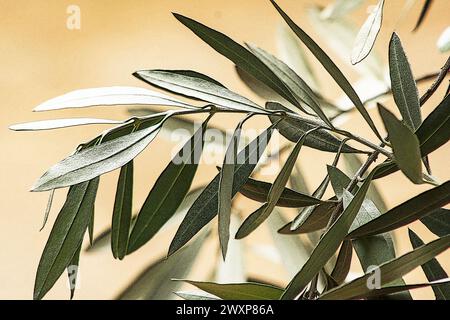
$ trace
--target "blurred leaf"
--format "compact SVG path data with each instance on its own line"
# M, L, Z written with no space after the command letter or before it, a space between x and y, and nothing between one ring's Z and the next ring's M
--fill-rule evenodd
M292 173L290 177L290 183L293 190L304 194L310 194L310 192L304 176L301 171L300 167L297 162Z
M73 91L45 102L37 106L33 111L44 111L57 110L71 108L80 108L96 106L138 105L163 105L180 107L185 108L194 108L194 107L169 96L160 93L155 91L137 87L103 87L101 88L92 88Z
M133 161L130 161L128 164L124 165L121 169L117 187L113 212L111 228L111 247L114 258L122 260L125 256L127 252L131 222L132 210L133 188L133 178L134 170Z
M220 174L217 174L215 178L211 181L194 203L189 210L171 242L168 255L170 255L179 249L216 216L218 211L218 194ZM245 183L257 164L271 138L275 125L272 125L243 149L238 155L238 164L235 169L232 194L234 196Z
M99 124L120 124L124 122L120 121L110 120L105 119L83 118L71 118L67 119L56 119L31 122L13 125L8 128L15 131L32 131L47 130L77 126Z
M421 218L420 220L431 232L440 237L450 234L450 210L442 208L439 208L434 210L426 216Z
M432 259L421 266L429 282L431 282L443 279L448 278L447 274L436 259ZM436 300L450 300L450 283L446 283L439 286L433 286L432 288L435 294ZM424 243L412 230L408 229L410 241L414 250L424 245Z
M422 174L421 156L420 151L419 140L409 128L395 117L391 112L379 104L378 105L378 110L388 133L389 139L392 145L393 150L396 162L402 171L413 183L418 184L423 183Z
M323 18L332 20L342 18L347 16L353 11L359 7L365 0L354 0L350 1L346 0L336 0L323 9L322 14L321 14Z
M283 24L278 27L276 41L277 39L277 47L283 61L299 75L303 78L306 83L314 90L317 90L319 86L317 79L302 47L298 39L295 35L290 28Z
M241 132L244 122L252 116L252 114L239 122L230 141L229 145L226 152L221 170L219 174L218 203L218 228L219 240L223 257L225 261L227 251L230 233L230 219L233 193L232 193L235 168L236 167L238 150Z
M400 257L389 261L383 264L379 268L379 273L381 274L380 281L381 286L388 284L413 270L417 267L427 262L448 248L450 244L450 235L431 242ZM339 299L340 300L351 299L371 294L372 289L368 288L367 282L373 275L372 271L361 277L342 285L323 294L320 299L333 300Z
M297 142L304 133L319 126L325 126L321 122L317 122L307 118L300 119L284 119L280 121L277 128L284 137L292 142ZM324 129L318 129L307 136L305 142L305 146L328 152L337 152L342 141L332 135ZM267 109L273 111L280 111L291 112L289 109L276 102L269 102L265 105ZM346 145L342 148L342 152L347 153L357 153L361 151ZM273 123L279 120L279 116L269 116L272 123Z
M293 234L297 234L308 233L320 230L326 227L333 211L334 211L339 203L333 202L317 205L309 216L299 227L292 231L292 221L278 231L279 233L288 235Z
M353 64L357 64L368 56L374 45L382 24L383 12L384 0L380 0L377 5L370 14L362 26L356 38L352 53L351 62Z
M413 31L417 31L419 27L420 27L426 16L433 2L433 0L425 0L425 2L421 11L419 18Z
M70 297L71 301L73 299L76 287L76 283L79 269L79 263L81 248L81 244L80 244L72 259L67 268L68 278L70 289Z
M354 197L344 211L324 234L312 253L310 257L306 263L291 281L285 291L282 299L294 299L307 285L326 263L334 254L347 234L355 218L359 211L365 197L368 188L370 184L375 171L372 171Z
M174 13L175 18L177 19L218 52L229 59L237 65L237 66L265 84L290 102L294 104L296 103L295 99L290 91L274 73L263 63L258 59L248 50L227 36L208 27L194 20L176 13Z
M228 108L236 110L255 111L261 111L261 109L258 105L246 98L229 90L222 86L204 79L205 78L194 77L177 73L170 70L143 70L141 71L137 71L134 75L145 82L167 90L173 92L184 95L188 97L192 97Z
M252 45L247 44L250 51L268 67L288 87L295 97L297 102L294 106L305 112L305 110L300 103L303 103L310 107L320 119L326 123L328 127L333 128L333 125L322 110L313 91L302 78L283 62L262 49Z
M284 188L284 189L276 205L276 206L283 207L296 208L318 204L322 203L321 200L305 194L300 193L288 188ZM246 197L255 201L261 202L263 203L267 201L269 192L272 186L270 183L252 179L253 178L249 178L239 191L242 194Z
M281 288L255 283L224 284L208 282L202 282L186 280L178 280L183 281L195 286L200 289L220 298L226 300L278 300L283 292Z
M236 234L236 239L241 239L247 236L252 232L266 220L272 212L280 198L283 192L299 155L301 149L309 132L307 132L301 137L284 163L280 171L270 189L265 204L249 216L243 223Z
M33 299L38 300L42 299L45 295L52 287L70 263L73 257L81 244L92 214L99 181L99 177L94 179L71 187L68 193L67 198L54 224L41 257L36 275Z
M336 65L332 61L326 53L298 26L292 21L280 7L276 4L274 0L271 0L272 3L289 26L300 39L309 49L324 67L350 99L376 135L382 140L382 139L376 127L367 111L361 101L359 97L349 82Z
M404 122L413 132L420 126L422 121L421 118L420 105L417 87L411 68L406 55L403 49L400 39L396 33L393 33L389 47L389 65L392 91L394 99L402 116Z
M207 129L207 125L212 115L210 115L203 123L202 125L186 143L175 156L160 175L148 195L139 213L130 235L127 254L129 254L135 251L150 240L160 229L175 213L188 192L195 176L203 149L204 141L204 135Z
M182 249L168 258L160 260L150 265L143 271L122 291L118 294L115 300L165 300L174 298L174 292L180 289L181 283L172 280L173 278L184 277L188 276L190 271L207 236L209 231L203 232L190 243Z
M443 53L444 53L450 50L450 27L446 27L446 28L442 33L439 38L437 42L437 46L439 50Z
M354 230L347 237L353 239L365 236L374 235L397 229L398 228L406 225L430 214L434 209L442 207L450 202L450 180L441 185L432 189L428 190L390 210L376 219L374 219Z
M80 151L68 157L52 167L38 180L33 188L33 191L44 191L68 186L83 182L99 176L105 173L116 169L124 165L130 161L146 148L149 143L156 137L163 123L162 121L152 126L129 134L91 147Z

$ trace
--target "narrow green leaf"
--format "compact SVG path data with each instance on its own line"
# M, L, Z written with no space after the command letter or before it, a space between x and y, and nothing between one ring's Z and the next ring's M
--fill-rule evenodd
M405 124L413 131L414 131L420 126L422 121L421 118L420 105L417 87L411 68L404 51L399 36L395 33L393 33L389 47L389 65L392 91L395 102L399 109Z
M284 188L284 189L276 205L276 206L281 207L296 208L314 205L319 204L324 202L317 198L301 193L300 193L288 188ZM255 201L261 202L263 203L267 201L268 196L269 192L272 187L271 183L256 180L249 178L245 184L242 187L239 192L246 197Z
M146 148L149 143L156 137L161 127L163 122L160 122L152 126L106 142L99 144L78 152L68 157L52 167L38 180L33 188L33 191L44 191L72 185L92 179L105 173L116 169L124 165L130 161Z
M202 282L186 280L180 280L195 286L200 289L220 298L226 300L278 300L284 291L279 288L258 283L251 283L221 284L209 282Z
M351 62L353 65L359 63L368 56L374 45L382 24L383 12L384 0L380 0L377 5L370 14L362 26L356 38L354 46L352 51Z
M448 181L439 186L424 192L390 210L384 214L352 231L348 236L348 238L358 238L364 236L374 235L394 230L400 227L404 226L430 214L435 209L444 206L450 202L450 181Z
M207 129L207 125L212 115L210 115L192 137L181 149L168 165L158 178L139 212L137 220L131 232L128 245L128 254L135 251L150 240L159 230L175 213L185 197L189 190L198 167L204 144L204 135Z
M233 194L233 181L237 158L239 143L243 123L253 115L251 114L243 119L237 126L234 132L226 152L221 170L219 174L218 205L218 226L219 240L223 257L225 261L227 251L230 233L230 223L231 209Z
M227 36L204 25L194 20L174 12L174 17L187 27L215 50L236 64L238 67L247 72L265 84L290 102L294 104L297 102L290 91L276 75L263 63L258 59L248 50Z
M41 229L38 231L42 231L44 228L46 224L52 207L54 195L55 194L55 190L53 188L50 192L49 197L47 203L46 210L45 208L43 223Z
M351 241L345 240L342 244L334 267L332 272L330 275L331 277L336 283L338 285L342 284L345 280L350 270L352 260L353 250Z
M36 276L34 291L34 299L40 300L52 287L67 267L81 244L92 214L99 181L99 177L92 180L76 185L70 188L65 202L54 224L43 252L40 260Z
M171 242L168 255L171 255L179 249L185 244L199 231L217 215L218 203L218 194L220 174L217 174L215 178L211 181L194 203L189 210ZM245 183L257 164L271 138L275 125L272 125L260 135L246 146L238 155L238 163L235 168L232 195L235 195Z
M309 132L307 132L301 137L284 163L271 188L269 191L266 203L261 208L257 210L248 217L241 226L236 234L236 239L241 239L247 236L252 232L266 220L272 212L280 198L291 174L298 157L301 149Z
M31 131L48 130L78 126L86 125L103 124L120 124L124 122L120 121L110 120L105 119L83 118L70 118L68 119L55 119L24 123L10 126L9 129L16 131Z
M359 7L366 0L355 0L351 1L345 0L335 0L323 9L322 14L323 19L338 20L349 15L353 11Z
M33 111L45 111L58 110L72 108L80 108L96 106L140 105L163 105L180 107L185 108L195 108L174 98L155 91L137 87L104 87L102 88L92 88L73 91L45 102L37 106Z
M389 139L392 145L393 150L396 162L402 171L413 183L418 184L423 183L422 174L422 169L420 148L419 141L415 134L404 124L395 117L392 113L378 103L378 110L388 133Z
M94 208L92 208L92 212L89 221L90 219L87 230L88 232L89 244L92 246L94 238L94 232L95 216L95 212Z
M293 228L292 221L278 231L279 233L288 235L295 234L299 234L308 233L316 231L321 230L326 227L333 211L335 210L338 204L337 202L330 202L322 204L315 207L312 212L306 220L297 228Z
M220 299L216 297L205 292L190 292L182 291L178 291L173 293L185 300L200 301L220 300Z
M248 99L241 96L214 82L211 82L202 78L171 72L170 70L144 70L140 71L137 71L134 75L145 82L185 96L192 97L228 108L237 110L254 111L261 111L262 108Z
M151 264L143 271L122 291L118 295L114 300L166 300L175 298L174 292L180 289L181 283L170 280L174 278L187 277L197 258L201 248L209 231L203 232L185 247L173 255L165 259L163 258Z
M421 11L419 18L413 31L417 31L418 29L421 25L430 9L433 2L433 0L425 0L425 2Z
M309 259L306 263L292 280L284 292L283 299L293 299L300 294L307 285L322 268L338 249L340 244L347 234L355 218L358 213L363 202L367 191L375 171L372 171L347 207L345 208L343 212L330 228L323 236L315 248Z
M262 49L249 44L247 45L251 52L275 73L292 92L297 101L296 107L303 111L305 111L300 103L303 103L310 107L320 118L320 119L326 123L328 127L333 128L333 125L322 110L320 106L317 98L312 90L302 78L283 62Z
M280 121L277 128L284 137L292 142L297 142L304 133L319 126L326 126L322 123L305 118L300 119L284 119ZM342 141L337 138L324 129L319 129L309 134L305 141L305 146L317 149L323 151L336 153L338 151ZM268 102L266 105L266 109L273 111L279 111L290 112L292 111L276 102ZM347 153L354 153L363 152L346 145L342 148L342 152ZM269 116L272 123L279 121L279 116Z
M421 218L420 220L431 232L440 237L450 234L450 210L441 208L439 208L434 210L427 216Z
M132 210L133 188L133 180L134 168L133 161L130 161L129 163L122 167L119 177L115 199L111 228L111 247L114 258L122 260L125 256L127 252L131 222Z
M429 282L437 281L443 279L448 278L447 274L436 259L432 259L421 266ZM450 283L439 285L432 288L435 294L436 300L450 300ZM424 243L412 230L408 229L410 241L414 250L424 245Z
M308 48L324 67L350 99L379 139L383 140L371 118L361 101L359 97L347 79L325 52L297 25L293 22L285 12L278 6L274 0L271 0L272 3L289 26L300 39Z
M329 176L332 187L335 194L338 199L341 199L343 195L344 190L345 190L350 182L350 179L341 170L334 166L327 165L328 176Z
M75 291L77 284L77 279L79 268L79 262L81 250L81 243L74 255L67 268L68 278L70 289L70 299L72 300L74 296Z
M442 252L448 249L450 242L450 235L431 242L412 251L398 258L389 261L383 264L379 268L379 273L381 274L380 281L381 286L388 284L413 270L419 266L427 262ZM327 292L321 296L321 299L332 300L340 299L339 300L351 299L369 294L372 289L368 289L367 282L373 275L372 271L361 277L341 286Z

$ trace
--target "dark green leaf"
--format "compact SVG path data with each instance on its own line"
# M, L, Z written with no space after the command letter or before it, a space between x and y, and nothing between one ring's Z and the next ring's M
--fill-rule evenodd
M353 250L351 241L345 240L342 244L334 267L332 272L330 275L331 277L336 283L338 285L342 284L345 280L350 270L352 260L352 256Z
M129 163L122 167L119 178L116 193L111 226L111 247L114 258L121 260L126 256L129 238L132 213L133 185L133 180L134 168L133 161L130 161Z
M44 111L57 110L71 108L80 108L96 106L138 105L163 105L180 107L185 108L195 108L174 98L155 91L137 87L104 87L102 88L92 88L73 91L66 94L47 101L37 106L33 111Z
M422 169L420 148L418 139L410 129L403 123L398 120L392 113L378 103L378 108L384 124L388 133L390 142L391 142L396 162L404 174L414 183L419 184L423 182L422 175Z
M226 300L275 300L279 299L283 292L283 290L279 288L258 283L245 283L221 284L209 282L199 282L197 281L181 280L195 286L200 289L220 298Z
M450 181L448 181L439 186L424 192L413 198L401 204L375 219L374 219L351 232L347 237L352 239L365 236L374 235L390 231L406 225L430 214L434 209L442 207L450 202Z
M38 231L42 231L44 228L46 224L52 207L55 190L53 188L50 192L46 208L44 214L44 218L42 226L40 230Z
M450 242L450 235L433 241L398 258L389 261L383 264L379 267L380 281L381 286L388 284L413 270L417 267L427 262L442 252L448 249ZM351 299L369 294L372 289L368 289L367 282L374 275L370 272L361 277L341 286L331 290L322 295L320 299L334 300L338 299L342 300L347 299Z
M265 203L261 208L257 210L248 217L241 226L236 234L236 239L241 239L247 236L252 232L266 220L272 212L280 198L291 174L301 149L309 132L307 132L301 137L284 163L280 171L270 189Z
M377 5L374 9L370 14L362 26L356 38L354 46L352 51L351 62L353 65L358 63L364 59L368 56L373 47L382 24L383 12L384 0L380 0Z
M425 2L422 9L418 20L414 29L412 30L414 31L418 30L425 18L428 12L431 7L431 5L433 2L433 0L425 0Z
M148 83L176 93L182 94L186 96L195 98L232 109L250 111L261 111L262 108L253 102L233 92L222 86L199 77L194 77L173 72L169 70L144 70L140 71L137 71L134 75L138 78Z
M40 260L36 276L34 291L34 299L42 299L51 288L70 263L73 257L81 244L92 214L99 181L96 177L93 180L76 185L70 188L65 202L54 224L43 252Z
M128 247L128 253L132 253L150 240L159 230L175 213L185 197L189 190L198 167L204 144L204 135L207 129L207 124L211 117L210 115L207 119L192 137L182 148L172 160L158 178L139 212L137 220L131 232Z
M120 300L135 300L139 299L148 300L165 300L174 298L174 292L180 289L180 283L171 280L174 278L187 277L191 269L206 238L210 231L201 234L185 247L173 255L165 259L161 259L149 266L136 277L115 299Z
M441 208L439 208L434 210L427 216L421 218L420 220L431 232L440 237L450 234L450 210Z
M187 213L176 234L170 245L169 256L179 249L185 244L200 230L217 215L218 203L218 194L220 174L217 174L216 176L203 191L201 195L196 200ZM232 195L235 195L245 183L258 162L271 138L275 125L272 125L259 136L245 147L238 155L238 163L235 168Z
M325 124L305 118L301 119L293 119L284 119L279 122L278 129L281 134L287 139L293 142L297 142L303 134L310 130L319 126L325 126ZM323 151L332 152L336 153L341 145L341 141L324 129L320 129L309 134L305 141L305 146L317 149ZM276 102L268 102L266 105L266 109L273 111L280 111L291 112L289 109ZM342 152L347 153L356 153L360 151L346 145L342 148ZM279 120L279 116L268 116L273 123Z
M400 40L396 33L393 33L389 47L389 65L392 91L394 99L399 109L405 124L413 131L414 131L420 126L422 121L421 118L420 105L416 83L408 61Z
M208 27L190 18L174 13L175 18L177 19L218 52L226 57L236 64L237 66L265 84L293 104L297 103L289 89L284 84L266 65L259 60L248 50L227 36Z
M160 122L152 126L103 143L99 144L78 152L73 155L68 157L52 167L39 179L33 188L33 191L44 191L72 185L92 179L105 173L116 169L124 165L130 161L146 148L149 143L156 137L161 127L163 122Z
M276 205L280 207L296 208L319 204L323 202L319 199L302 193L300 193L285 187ZM270 183L256 180L249 178L245 184L242 187L239 192L248 198L262 203L266 202L270 189L273 186Z
M296 24L292 21L286 13L276 4L274 0L271 0L272 3L289 26L300 39L308 48L324 67L350 99L374 132L382 141L382 138L371 118L361 101L359 97L347 79L325 52Z
M291 281L284 293L283 299L295 299L313 278L323 267L336 251L348 232L355 218L358 213L363 202L367 191L375 171L372 171L347 207L345 208L343 212L323 236L311 255L309 259L299 272Z
M421 266L429 282L431 282L443 279L448 278L447 274L436 259L432 259ZM432 288L434 292L436 300L450 300L450 283L446 283L439 286L435 286ZM410 241L414 250L424 245L424 243L412 230L408 229Z

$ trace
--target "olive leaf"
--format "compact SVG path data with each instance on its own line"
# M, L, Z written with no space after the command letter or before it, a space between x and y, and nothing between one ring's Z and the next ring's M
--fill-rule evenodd
M140 71L137 71L134 75L145 82L158 87L190 97L213 103L231 109L249 111L261 111L262 108L250 100L239 95L216 83L205 79L205 78L194 77L190 75L182 74L168 70L144 70Z
M185 280L179 280L195 286L200 289L220 298L226 300L278 300L283 292L282 289L272 286L256 283L247 283L225 284L221 284L209 282L204 282Z
M67 198L54 224L43 252L37 270L33 297L38 300L42 299L47 292L51 289L60 276L69 265L80 246L89 223L93 211L95 199L99 182L99 178L94 179L71 187L68 193Z
M218 193L220 178L220 172L208 185L194 203L189 210L177 231L169 247L169 255L173 254L185 244L199 231L217 215L218 205ZM232 195L235 195L246 181L256 166L266 147L269 142L276 125L273 124L255 139L246 146L238 155L238 163L235 168Z
M312 39L297 25L289 17L276 3L274 0L271 0L271 2L289 26L299 38L308 48L333 78L354 104L357 109L369 125L370 127L379 139L383 140L369 114L362 103L359 97L347 79L339 69L325 52L318 46L316 42Z
M120 172L116 194L113 212L111 228L111 247L114 258L123 259L127 252L132 215L133 185L133 180L134 168L133 161L131 161L122 167Z
M380 277L381 286L388 284L413 270L417 267L427 262L442 252L448 249L450 242L450 236L446 236L431 242L399 257L391 260L379 266L379 273L384 276ZM367 283L368 279L374 275L370 272L363 276L329 291L325 293L319 298L325 300L335 300L352 299L362 297L366 295L370 295L372 289L368 288Z
M448 278L447 274L436 259L432 259L421 266L429 282L437 281L443 279ZM433 286L432 288L435 294L436 300L450 300L450 283L446 283L439 286ZM408 229L410 241L414 250L424 245L424 243L412 230Z
M15 131L31 131L48 130L78 126L100 124L120 124L124 122L118 121L105 119L85 118L71 118L67 119L55 119L38 121L19 124L13 125L8 128Z
M330 275L330 276L334 281L336 285L341 285L345 280L350 270L352 260L353 252L352 241L345 240L342 244L334 267Z
M164 121L162 121L148 128L142 129L126 135L91 147L80 151L68 157L52 167L38 180L33 188L33 191L44 191L68 186L83 182L99 176L105 173L116 169L124 165L134 158L147 147L147 146L157 135Z
M439 186L424 192L395 207L384 214L374 219L354 230L348 235L348 238L358 238L364 236L374 235L390 231L406 225L430 214L437 208L444 206L450 202L450 181L448 181Z
M150 240L159 230L175 213L187 194L196 173L203 149L204 141L204 135L206 131L208 122L212 116L212 113L203 123L189 141L185 144L160 175L148 195L138 215L136 222L133 227L129 238L128 249L128 254L135 251Z
M419 18L413 30L413 31L417 31L422 24L422 23L425 19L426 16L430 9L433 2L433 0L425 0L424 4L421 11Z
M392 145L396 162L402 171L413 183L418 184L423 183L420 147L418 138L406 125L401 122L389 111L378 103L378 109L389 136L389 139Z
M437 42L437 46L440 51L440 52L444 53L450 50L450 27L446 27L446 28L442 33L439 38Z
M68 278L70 289L70 299L72 300L74 296L77 283L78 274L79 268L79 262L81 250L81 245L80 245L74 255L72 259L67 268Z
M418 91L412 71L401 43L400 39L396 33L393 33L389 47L389 66L391 82L391 86L394 99L402 116L404 123L414 132L420 125L422 121L421 118L420 105Z
M45 111L58 110L72 108L82 108L96 106L138 105L166 105L191 109L195 107L173 98L155 91L137 87L104 87L102 88L92 88L73 91L45 102L37 106L33 111Z
M376 6L370 14L362 26L356 38L351 57L351 62L353 65L358 63L368 56L373 47L382 24L383 12L384 0L380 0Z
M420 220L431 232L440 237L450 234L450 210L442 208L439 208L434 210L428 215L421 218Z

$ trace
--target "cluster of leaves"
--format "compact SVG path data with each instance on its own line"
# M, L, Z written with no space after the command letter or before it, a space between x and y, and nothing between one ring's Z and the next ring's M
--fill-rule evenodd
M38 105L36 111L108 105L142 105L144 114L121 122L103 119L80 118L43 121L11 126L15 130L40 130L92 124L119 124L90 141L79 146L74 153L48 170L36 183L32 191L51 191L47 218L55 189L69 187L67 198L54 224L40 261L35 282L34 299L42 299L69 266L78 265L84 234L88 231L93 248L110 241L113 257L121 259L139 249L156 235L170 221L185 215L169 247L168 258L151 265L118 297L123 299L146 298L164 298L178 288L179 281L166 282L168 278L185 278L204 240L210 235L208 224L217 216L219 241L223 259L229 254L230 234L237 239L245 238L265 222L270 228L284 260L289 263L292 279L285 289L252 281L229 284L187 281L209 294L178 292L179 296L188 299L351 299L398 296L410 299L408 290L432 285L437 299L450 299L450 285L445 272L434 258L450 246L449 211L443 207L450 202L450 182L439 183L431 174L428 155L449 141L450 96L447 92L441 103L423 121L420 109L445 78L449 68L448 61L429 90L420 99L414 77L398 35L393 34L389 46L390 91L401 114L401 120L378 102L378 110L388 135L384 138L366 109L367 102L363 102L343 73L318 44L295 23L273 0L273 5L290 29L283 44L298 63L300 72L264 50L253 45L242 46L223 34L185 16L174 14L177 19L218 52L233 62L240 77L254 91L268 100L264 107L228 89L216 80L194 71L178 70L145 70L134 73L136 77L157 88L209 104L200 106L149 89L126 87L101 88L76 91ZM188 140L177 156L184 161L172 160L157 179L137 215L133 217L133 159L167 128L190 126L189 122L179 117L190 114L207 114L203 124ZM225 159L219 172L208 185L191 191L191 185L195 175L205 140L204 134L210 119L222 113L244 114L225 149ZM400 170L414 184L429 183L434 187L389 210L386 209L372 182ZM93 240L94 206L100 175L120 168L110 231ZM296 161L304 146L335 154L335 160L328 167L328 173L316 190L310 194L304 183ZM251 178L261 167L258 163L276 130L294 145L272 184ZM350 100L355 109L342 110L317 92L318 84L302 53L305 45ZM352 64L366 63L381 25L384 0L380 0L361 28L351 54ZM390 232L418 220L439 238L426 244L410 229L410 237L414 250L397 258ZM380 141L374 143L336 126L334 119L351 110L357 110ZM382 288L369 289L366 284L371 272L346 283L354 249L364 270L373 265L380 266ZM240 151L241 129L246 121L255 116L267 117L272 124ZM240 224L233 212L233 199L238 193L262 204ZM335 24L350 8L347 0L345 5L331 7L322 11L327 17L322 27ZM423 269L430 283L406 285L401 277L419 266ZM285 221L279 210L284 207L295 208L300 212L292 221ZM348 176L337 166L342 154L353 175ZM163 105L178 108L154 113L152 105ZM308 248L297 234L308 234L313 246ZM336 195L328 200L323 199L329 183ZM367 157L366 162L360 162L357 153ZM372 167L379 157L385 160ZM428 172L421 171L423 162ZM353 140L358 146L348 145ZM290 180L292 189L286 187Z

